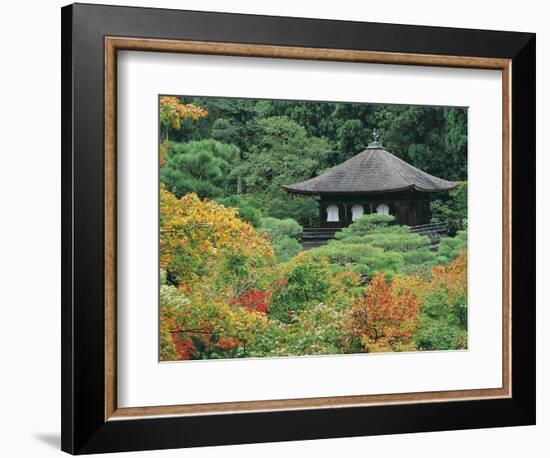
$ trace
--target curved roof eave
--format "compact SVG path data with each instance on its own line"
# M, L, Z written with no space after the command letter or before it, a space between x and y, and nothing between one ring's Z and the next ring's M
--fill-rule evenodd
M318 176L301 182L283 186L286 191L290 193L309 195L390 193L411 190L428 193L450 191L458 186L458 182L449 181L429 174L406 162L382 148L368 148L353 157Z
M440 188L434 189L422 188L415 185L412 185L400 188L388 190L357 191L327 191L305 190L296 189L291 187L291 185L282 187L289 193L307 195L326 195L331 194L348 195L371 194L398 193L396 192L414 191L426 193L433 193L446 192L454 189L461 183L457 182L453 182L454 184L447 188Z

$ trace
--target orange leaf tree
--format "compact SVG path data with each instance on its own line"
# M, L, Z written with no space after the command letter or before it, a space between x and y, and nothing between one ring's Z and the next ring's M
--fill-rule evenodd
M403 288L399 292L393 291L391 285L387 283L382 273L376 273L372 279L364 294L355 300L349 311L347 327L352 337L351 342L359 344L362 350L368 352L378 352L414 350L415 346L411 339L418 325L418 303L411 292Z

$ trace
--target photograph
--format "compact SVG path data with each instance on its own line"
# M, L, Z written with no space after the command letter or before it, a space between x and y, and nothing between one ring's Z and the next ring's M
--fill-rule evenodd
M468 273L467 262L468 198L468 107L403 105L336 101L280 100L216 97L199 95L161 94L158 98L159 132L159 341L159 360L163 362L195 360L432 351L463 351L468 349Z

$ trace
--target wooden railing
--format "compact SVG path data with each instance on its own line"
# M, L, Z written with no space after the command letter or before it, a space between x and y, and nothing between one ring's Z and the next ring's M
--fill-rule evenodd
M448 227L446 223L432 223L428 224L413 226L410 227L410 232L419 234L424 235L433 235L437 234L440 235L448 233Z
M341 228L304 228L302 234L302 240L309 239L332 239L335 235Z

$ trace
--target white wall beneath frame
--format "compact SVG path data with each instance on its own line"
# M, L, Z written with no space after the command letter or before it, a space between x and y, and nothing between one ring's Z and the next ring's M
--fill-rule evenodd
M10 2L3 5L0 17L1 40L3 44L3 70L1 74L0 137L0 191L2 216L0 230L0 342L3 376L0 380L1 429L0 455L12 457L40 457L59 456L59 399L60 207L59 105L60 91L60 7L67 2L56 0L29 0L25 2ZM390 0L371 2L317 0L311 1L280 0L268 2L249 0L193 0L182 1L158 0L105 0L106 3L248 13L463 27L528 31L537 32L538 60L538 215L539 280L538 303L539 425L530 427L421 434L211 448L177 451L150 452L147 456L223 457L228 458L296 456L327 457L335 455L433 457L498 456L502 458L520 456L544 456L541 450L548 449L550 400L543 385L548 383L550 340L543 337L542 330L550 328L550 314L543 311L543 298L550 301L550 282L543 280L550 267L550 244L544 243L541 234L550 230L550 186L542 184L542 178L550 173L550 161L542 158L544 115L550 111L550 91L542 89L543 73L550 47L549 15L543 2L537 0L486 2L471 0L450 3L433 0ZM136 453L123 456L145 456Z

